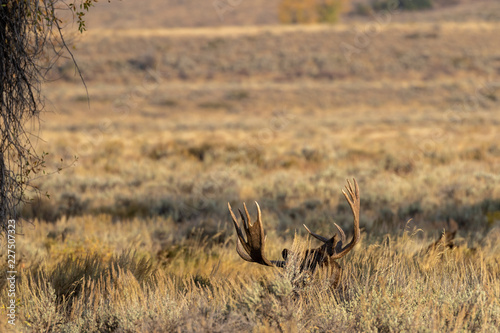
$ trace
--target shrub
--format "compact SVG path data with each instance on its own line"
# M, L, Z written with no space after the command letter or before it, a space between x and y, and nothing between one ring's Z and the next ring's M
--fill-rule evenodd
M432 0L400 0L400 5L402 9L409 10L419 10L432 8Z
M347 0L282 0L279 6L279 20L283 23L299 24L310 23L336 23L339 19L340 15L347 7Z
M358 15L365 16L370 16L372 13L373 15L373 9L371 5L369 4L362 3L358 3L355 7L354 12L355 13Z
M373 0L371 4L372 8L377 11L380 10L392 10L396 8L407 10L419 10L428 9L433 7L433 0Z
M340 0L325 0L317 4L316 8L318 16L318 22L323 23L336 23L339 19L340 15L345 7L344 1Z

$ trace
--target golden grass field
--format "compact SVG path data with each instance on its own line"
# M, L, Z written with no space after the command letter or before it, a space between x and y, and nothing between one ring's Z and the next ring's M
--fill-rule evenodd
M48 152L46 172L70 165L59 173L35 180L43 193L20 210L27 220L18 230L18 331L51 332L454 332L499 332L500 323L500 56L500 22L490 19L500 13L495 1L465 2L459 6L422 13L394 13L379 26L370 17L347 17L339 25L277 26L271 21L252 21L252 26L210 26L212 18L195 25L195 12L182 28L139 23L127 15L130 24L119 30L115 21L98 24L99 17L111 18L109 10L97 10L88 32L70 39L88 88L88 96L70 61L61 61L50 75L55 81L45 85L46 109L36 130L38 150ZM331 290L320 275L299 286L296 265L280 270L243 262L235 251L236 236L227 211L227 201L235 208L246 202L253 217L257 200L263 212L268 258L279 258L282 247L302 248L319 244L306 238L303 222L320 234L333 235L335 222L352 234L352 217L341 191L347 178L355 177L360 186L362 240L340 263L345 270L339 289ZM439 236L451 218L460 226L455 249L425 253L425 248ZM11 329L5 319L1 321L0 330Z

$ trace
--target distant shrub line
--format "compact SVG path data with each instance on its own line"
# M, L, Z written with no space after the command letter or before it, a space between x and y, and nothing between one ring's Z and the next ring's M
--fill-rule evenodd
M278 13L280 22L288 24L332 23L338 22L341 14L350 10L350 1L346 0L282 0L279 6ZM430 9L434 7L436 0L373 0L368 3L361 3L356 5L353 12L362 15L369 15L376 11L401 9L402 10L421 10ZM453 4L457 1L451 0L439 1L436 2L447 4Z

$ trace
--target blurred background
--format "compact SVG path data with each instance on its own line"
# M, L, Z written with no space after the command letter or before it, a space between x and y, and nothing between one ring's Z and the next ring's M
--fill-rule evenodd
M103 228L112 223L153 223L141 232L149 239L147 251L154 256L186 239L203 237L222 243L233 238L226 202L236 207L258 201L262 207L266 232L291 239L303 222L323 235L335 232L333 221L351 231L350 211L341 193L346 178L356 178L361 188L361 225L370 234L396 233L410 225L427 230L441 230L451 218L464 230L489 230L500 222L500 44L500 2L492 0L324 1L152 0L138 2L124 1L99 2L86 17L87 32L78 35L71 20L66 21L67 37L88 89L88 96L71 59L62 59L50 74L52 81L45 85L46 112L42 117L39 150L48 152L47 171L78 156L76 165L38 181L38 186L51 197L35 197L33 204L22 207L24 216L31 220L48 222L53 241L44 241L49 248L74 237L74 248L88 249L88 240L78 240L79 231L89 220ZM117 248L129 246L130 239L124 238ZM97 233L92 244L102 241Z

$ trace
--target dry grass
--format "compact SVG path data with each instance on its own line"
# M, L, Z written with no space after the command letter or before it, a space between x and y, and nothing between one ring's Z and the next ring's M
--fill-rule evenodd
M470 242L475 250L462 246L443 253L439 251L424 255L425 245L432 240L415 231L377 237L364 236L362 242L343 260L344 274L340 289L332 290L318 277L301 276L292 264L284 271L242 262L235 254L233 241L217 243L215 238L200 238L196 235L182 239L173 236L176 224L170 220L156 219L111 223L108 216L64 219L55 224L37 223L34 227L55 236L49 239L40 233L30 233L28 225L24 229L25 235L18 245L24 250L18 290L19 327L38 332L54 331L61 332L90 331L110 332L221 331L295 332L360 331L496 331L500 317L500 251L498 230L479 242ZM269 253L278 253L277 244L270 242ZM62 230L70 230L63 243L58 233ZM293 247L307 246L304 240L297 239Z
M326 232L334 232L330 220L333 215L341 225L347 226L349 217L340 192L345 179L355 175L362 189L362 224L370 230L387 227L386 231L405 224L412 217L420 228L437 228L433 224L453 218L462 226L482 229L494 227L500 207L499 165L500 161L498 125L500 121L495 102L470 112L451 114L462 118L455 121L438 108L402 106L312 109L280 108L274 112L256 109L250 116L248 111L233 112L205 106L195 109L138 103L137 111L117 115L109 103L98 103L89 111L74 110L48 117L48 122L42 135L48 143L42 149L51 152L55 159L62 155L66 161L79 154L79 164L57 176L43 179L41 186L53 196L25 208L26 216L55 221L62 216L107 213L119 218L166 216L187 226L216 223L227 220L226 203L258 200L267 212L266 219L269 226L293 235L293 228L305 222ZM260 90L249 95L269 93ZM235 96L246 96L241 93L230 91Z
M169 216L190 226L208 220L225 221L225 201L259 200L270 213L270 226L283 231L305 220L321 227L334 213L342 219L344 207L339 190L346 178L355 176L363 188L362 209L366 228L389 226L389 230L413 217L421 228L453 217L463 227L490 228L498 221L500 190L499 106L500 92L497 78L498 48L491 42L500 31L498 24L445 24L431 25L393 24L375 36L369 49L363 50L349 62L335 48L343 41L350 42L353 36L339 28L284 29L281 34L257 31L255 35L211 37L211 29L201 35L167 36L137 36L119 35L113 40L96 38L84 41L78 55L89 79L91 106L89 110L83 88L69 84L49 86L49 100L58 101L55 113L46 115L41 136L47 141L39 148L50 152L56 161L79 155L79 165L59 176L41 180L40 185L51 193L52 198L27 208L26 215L53 221L62 216L105 213L121 218L156 215ZM281 55L272 51L277 46L281 48ZM254 49L259 50L259 56L251 56ZM326 37L333 44L323 44Z

